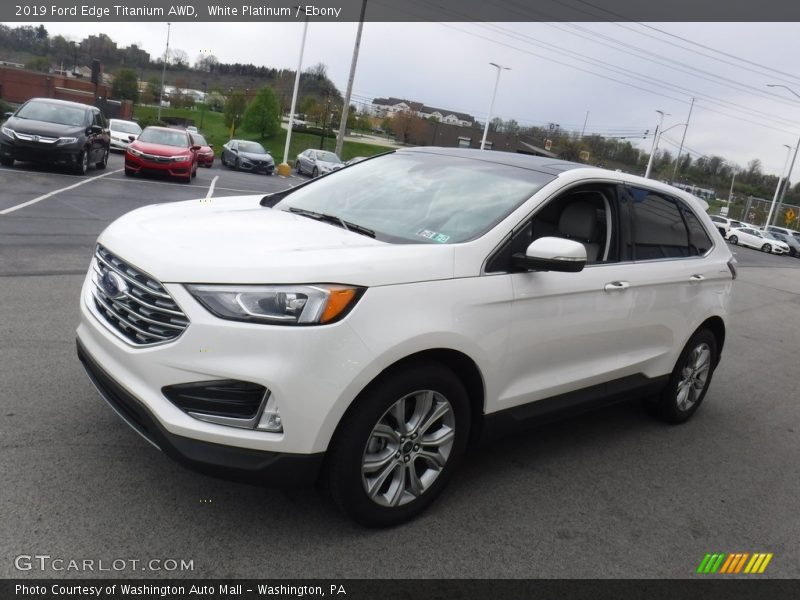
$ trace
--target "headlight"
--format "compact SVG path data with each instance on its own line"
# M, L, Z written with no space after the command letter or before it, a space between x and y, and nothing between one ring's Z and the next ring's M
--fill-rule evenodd
M187 162L191 160L191 156L181 155L183 156L178 156L172 157L172 161L175 162Z
M16 137L15 131L7 127L2 126L1 128L0 126L0 131L5 135L12 138Z
M141 156L142 152L141 152L134 148L129 145L127 148L127 152L134 156Z
M67 144L74 143L78 141L78 138L74 137L61 137L57 140L59 144Z
M231 320L286 325L304 325L323 324L333 322L345 316L363 293L364 288L323 284L319 285L234 286L200 285L186 285L187 289L205 308L218 317Z

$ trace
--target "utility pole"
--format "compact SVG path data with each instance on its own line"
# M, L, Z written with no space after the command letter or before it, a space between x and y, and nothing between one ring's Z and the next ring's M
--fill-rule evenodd
M489 64L497 69L497 73L494 88L489 107L480 148L481 150L485 150L485 145L492 113L500 78L500 74L502 70L510 70L510 67L505 67L493 62Z
M678 154L672 176L671 181L675 180L679 165L683 147L686 135L690 121L693 107L695 100L692 96L689 113L687 119L686 125L681 141Z
M775 212L775 216L777 216L784 199L786 191L789 186L791 178L791 174L793 170L797 156L798 150L800 147L800 140L798 140L798 143L795 149L791 163L791 164L785 178L785 184L781 192L778 202L777 210ZM767 226L771 224L769 218L766 224Z
M646 169L644 177L649 178L652 167L655 152L663 119L666 114L660 110L655 111L660 114L660 119L654 133L654 137L650 155Z
M734 170L731 184L727 204L728 202L729 205L732 200L734 183L735 182L736 174L737 172Z
M585 132L590 112L587 109L585 119L581 133L580 139L583 139Z
M345 95L341 118L334 151L341 158L349 111L352 90L360 46L363 26L365 15L367 0L363 0L353 53L348 82Z
M159 98L159 103L157 111L157 120L160 121L161 119L161 115L162 101L164 92L166 67L168 58L169 42L171 23L167 22L168 29L167 38L165 51L163 65L161 83Z
M329 108L330 108L330 94L329 92L325 94L327 98L323 120L322 126L322 130L320 144L320 150L324 150L325 137L327 129Z

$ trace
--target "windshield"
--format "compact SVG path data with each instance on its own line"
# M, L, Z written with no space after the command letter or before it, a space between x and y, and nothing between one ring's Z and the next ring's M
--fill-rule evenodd
M238 147L240 152L244 152L256 154L267 154L266 150L265 150L261 144L255 142L247 141L240 141Z
M338 171L293 192L274 207L282 210L301 209L334 216L353 224L373 230L379 240L397 243L458 243L472 239L485 233L555 177L526 169L471 159L421 153L394 153L362 162L357 166Z
M160 129L146 128L139 137L139 141L157 144L187 148L188 144L187 134L180 131L176 131Z
M130 134L139 135L142 131L141 127L138 124L131 122L112 119L111 118L109 128L112 130Z
M63 125L79 127L84 125L86 113L85 109L46 102L29 102L19 109L15 116L20 118L29 119Z
M342 163L341 159L335 154L331 152L323 151L316 151L316 158L321 161L325 162L338 163Z
M194 144L202 146L208 146L207 142L206 141L203 136L199 134L194 133L193 132L192 137Z

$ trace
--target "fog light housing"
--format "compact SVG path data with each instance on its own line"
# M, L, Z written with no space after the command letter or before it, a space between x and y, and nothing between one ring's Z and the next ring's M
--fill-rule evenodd
M266 431L282 431L280 417L274 404L273 417L264 419L263 415L269 405L270 391L262 385L236 380L217 380L174 385L162 388L162 394L176 406L195 419L216 424L248 429L260 428ZM262 421L269 426L261 427Z
M263 412L257 426L258 429L275 433L282 433L283 431L282 421L275 398L270 394L267 399Z

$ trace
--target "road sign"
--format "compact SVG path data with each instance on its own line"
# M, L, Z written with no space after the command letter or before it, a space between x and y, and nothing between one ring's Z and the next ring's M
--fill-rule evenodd
M786 212L785 214L785 218L787 222L790 222L794 220L796 216L796 214L793 209L789 208Z
M589 151L580 151L579 156L580 159L584 161L588 161L590 157L590 155Z
M551 149L552 145L552 140L548 139L546 141L545 139L545 144L544 146L545 150L549 151Z

